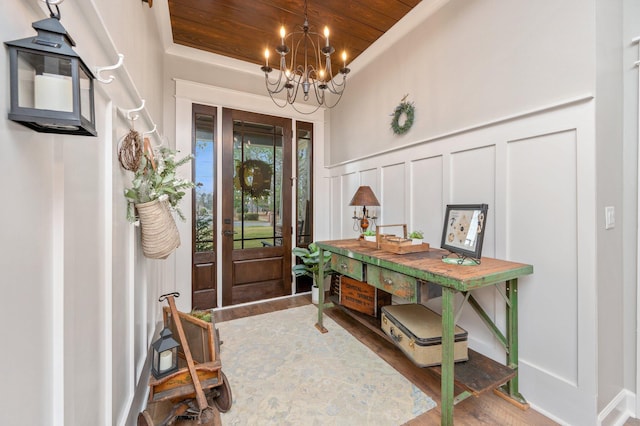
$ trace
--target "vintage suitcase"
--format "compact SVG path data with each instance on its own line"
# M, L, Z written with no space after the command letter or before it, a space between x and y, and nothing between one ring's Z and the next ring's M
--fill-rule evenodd
M381 325L383 330L408 357L417 365L421 367L440 365L442 361L442 322L440 315L421 304L401 304L381 307L382 316ZM467 339L467 332L456 325L454 343L454 358L455 362L468 360Z
M392 300L391 294L370 285L364 282L358 281L342 275L340 278L339 303L349 308L379 318L380 310L382 306L391 304Z

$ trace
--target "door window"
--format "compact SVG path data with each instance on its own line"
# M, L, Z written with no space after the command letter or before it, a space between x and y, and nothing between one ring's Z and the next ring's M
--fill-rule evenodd
M297 138L297 152L296 161L297 193L296 208L297 226L296 230L297 240L296 246L306 247L312 242L313 228L313 139L313 123L297 122L296 128Z
M217 306L216 265L216 183L216 149L215 136L216 110L212 107L194 104L192 120L192 151L194 158L192 163L193 179L195 186L192 203L192 233L193 237L192 256L192 304L194 308L201 309L213 308Z
M281 193L283 181L282 171L283 157L283 127L235 120L233 141L234 173L234 249L257 248L282 245L282 217L283 207Z

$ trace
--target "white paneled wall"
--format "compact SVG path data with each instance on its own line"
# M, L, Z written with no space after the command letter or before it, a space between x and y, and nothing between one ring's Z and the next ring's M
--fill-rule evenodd
M341 187L339 203L335 205L343 206L340 210L345 216L345 220L342 221L342 233L348 235L357 233L354 229L353 219L351 219L354 214L361 214L361 206L349 206L349 202L350 202L357 189L361 184L360 173L349 173L341 176Z
M442 231L443 213L442 209L443 201L443 156L439 155L433 157L414 160L410 162L408 182L410 187L408 199L409 215L406 220L412 224L412 230L420 230L424 232L425 241L436 246L440 240Z
M391 225L396 224L406 223L406 216L405 203L407 198L404 190L407 188L405 176L405 167L409 166L404 162L400 163L383 165L380 169L380 183L381 191L378 196L381 207L379 208L380 214L379 224L383 225L387 224ZM388 209L384 209L385 205L397 206L401 208Z
M380 223L408 223L408 228L425 230L425 240L435 247L440 247L443 215L447 204L485 203L490 206L482 255L533 264L534 274L519 280L521 391L533 406L548 408L546 413L573 424L588 424L594 417L595 373L596 369L595 286L593 227L595 223L594 192L594 139L591 119L594 107L590 96L534 112L507 118L379 155L329 167L332 183L332 221L349 222L348 203L358 183L377 184L374 188L381 203ZM502 347L481 322L473 310L466 307L460 318L460 325L468 330L470 347L504 363ZM504 332L505 305L499 287L476 290L475 297ZM355 234L350 226L337 227L332 225L332 238L352 238ZM440 309L440 299L427 302L435 309Z
M561 358L554 355L552 351L538 353L536 360L537 366L573 385L577 384L576 360L578 355L576 325L578 296L577 279L577 257L573 254L578 252L577 237L577 207L575 195L577 191L576 147L576 133L574 129L553 134L541 135L508 143L507 152L509 186L506 194L508 210L506 214L508 242L507 253L527 253L527 242L543 239L550 242L548 250L528 254L528 261L535 265L535 286L522 286L520 290L522 295L521 316L532 318L540 313L540 305L555 313L553 322L540 322L532 331L534 339L525 339L521 346L525 354L535 352L535 343L545 339L550 346L566 355ZM544 262L551 255L557 258L557 262Z

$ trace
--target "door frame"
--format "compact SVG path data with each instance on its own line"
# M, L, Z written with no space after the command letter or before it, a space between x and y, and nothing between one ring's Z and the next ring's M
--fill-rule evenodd
M325 112L322 108L311 114L301 114L289 107L282 109L276 106L269 97L229 89L180 79L174 79L176 87L175 104L175 133L176 149L185 153L191 150L191 112L193 103L218 107L216 129L218 142L222 140L222 108L230 108L293 119L294 136L295 141L295 122L299 120L314 123L314 199L329 199L330 189L329 171L324 165L325 151L324 145L325 135ZM183 199L181 205L187 216L187 222L177 221L182 243L175 253L175 283L173 287L160 290L164 292L177 291L182 295L175 300L179 309L185 311L191 309L191 266L192 222L185 209L193 203L189 192ZM314 235L317 240L330 239L331 220L342 220L339 216L332 219L326 206L323 212L317 212L319 202L314 207ZM217 271L218 307L224 307L222 288L222 266ZM186 163L180 171L181 176L192 176L191 163ZM220 238L217 240L217 262L220 266L222 262L221 256L222 250ZM216 172L217 191L220 191L222 171L220 166ZM222 229L222 216L218 214L216 226L218 230ZM216 149L217 158L221 158L222 144L218 143ZM298 110L311 111L311 109L302 105L297 105ZM217 211L221 211L221 197L217 197ZM168 129L167 134L172 133Z

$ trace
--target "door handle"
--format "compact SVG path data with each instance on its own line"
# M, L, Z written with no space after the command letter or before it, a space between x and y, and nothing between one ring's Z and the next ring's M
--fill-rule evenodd
M237 234L237 232L235 231L228 230L224 230L223 232L222 230L222 235L225 236L231 236Z

